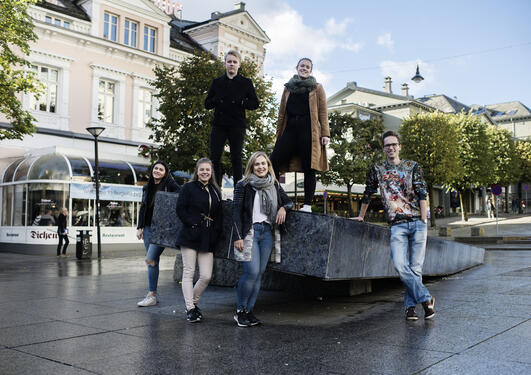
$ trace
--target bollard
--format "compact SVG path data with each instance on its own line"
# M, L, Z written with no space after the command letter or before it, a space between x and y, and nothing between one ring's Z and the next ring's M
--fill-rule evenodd
M480 227L471 227L471 236L473 237L484 236L485 232L484 233L484 228Z
M442 237L450 237L451 235L451 228L449 227L444 227L444 226L439 228L439 236Z

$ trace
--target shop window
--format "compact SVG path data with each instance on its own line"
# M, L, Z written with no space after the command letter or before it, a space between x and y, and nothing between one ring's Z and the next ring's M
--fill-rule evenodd
M56 112L57 103L58 81L58 70L53 68L36 65L32 65L31 69L36 75L44 87L44 91L38 98L34 95L30 95L30 109L36 111L40 111L52 113Z
M144 88L139 89L138 112L138 128L144 128L151 119L153 114L153 94L151 90Z
M118 161L111 161L99 160L99 179L100 183L124 184L125 185L134 185L134 179L133 172L127 163ZM90 160L93 169L95 169L95 164L93 160Z
M153 53L155 53L156 36L156 29L148 26L144 26L144 50Z
M91 179L91 175L90 168L85 158L81 157L76 157L68 156L69 161L72 169L72 181L81 181L90 182L92 178Z
M28 172L31 166L36 159L35 157L26 159L21 163L20 164L15 172L15 175L13 181L24 181L28 179Z
M14 186L12 185L10 186L4 186L3 189L2 212L2 226L12 226L12 214L13 194Z
M136 47L137 45L137 37L138 23L129 20L125 20L124 35L124 44L132 47Z
M111 14L106 12L105 14L104 12L104 32L103 36L104 38L115 42L117 41L118 25L118 16Z
M90 204L90 200L86 199L72 199L72 226L93 226L93 218L91 215Z
M135 172L137 181L137 185L143 186L144 185L148 183L149 177L149 167L144 165L140 165L132 164L133 168Z
M70 180L70 172L68 167L67 162L63 156L58 154L48 154L41 157L34 162L32 166L28 176L29 180Z
M101 212L100 217L100 225L108 227L130 227L133 225L134 209L134 202L118 201L100 201Z
M16 160L7 167L4 173L3 177L3 181L4 183L13 181L13 179L15 171L20 163L25 159L21 158Z
M64 184L38 184L29 184L28 189L28 193L29 197L28 202L28 225L39 226L56 226L57 217L61 209L67 205L68 185Z
M24 184L14 185L13 219L13 226L26 226L26 214L25 210L26 200L26 185Z
M115 88L116 84L113 82L105 80L99 80L98 93L98 120L108 123L113 123L114 118L115 96Z

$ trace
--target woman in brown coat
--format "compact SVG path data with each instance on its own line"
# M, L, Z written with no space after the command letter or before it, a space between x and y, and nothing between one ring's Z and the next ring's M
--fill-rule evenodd
M326 96L322 85L316 82L315 78L311 75L313 64L309 58L301 58L296 67L297 73L285 85L279 110L276 136L277 140L271 158L277 180L281 172L304 172L304 204L300 211L310 212L316 185L316 171L328 171L326 148L330 136L327 111Z

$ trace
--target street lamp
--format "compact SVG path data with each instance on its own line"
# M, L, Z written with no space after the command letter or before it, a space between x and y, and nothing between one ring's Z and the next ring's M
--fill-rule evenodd
M101 240L100 225L99 214L100 210L99 191L99 177L98 154L98 137L105 129L104 127L100 127L96 126L97 127L89 127L85 129L94 137L95 143L95 173L96 195L96 222L97 230L98 252L98 259L101 259Z
M419 65L417 64L416 70L416 74L410 79L412 80L416 83L418 83L425 79L420 75L419 69Z

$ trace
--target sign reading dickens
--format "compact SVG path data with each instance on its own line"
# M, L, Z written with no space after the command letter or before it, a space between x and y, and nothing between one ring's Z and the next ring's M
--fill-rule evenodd
M44 240L53 239L58 239L58 234L54 232L44 231L32 230L30 233L30 237L33 239L46 239Z
M179 13L182 12L182 4L173 0L154 0L154 4L158 7L168 15L173 15L178 18L181 18Z
M126 201L141 202L142 196L142 187L136 186L100 185L99 193L100 197L100 200L117 201ZM70 189L70 194L72 198L83 199L95 199L95 188L94 184L80 183L72 183Z

